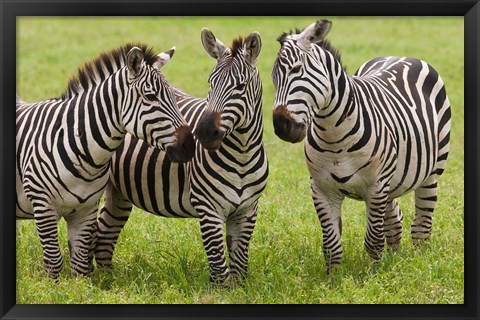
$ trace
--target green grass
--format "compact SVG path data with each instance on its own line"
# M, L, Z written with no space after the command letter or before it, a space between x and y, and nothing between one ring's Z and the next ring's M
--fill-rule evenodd
M270 172L268 185L260 200L257 224L250 245L249 277L243 287L221 289L210 286L207 260L203 248L197 220L159 218L136 209L120 237L114 257L114 270L110 273L96 269L90 278L71 276L68 266L68 250L65 221L60 221L60 244L66 260L58 285L47 278L43 270L42 251L33 221L17 221L17 304L66 303L352 303L460 304L464 302L464 181L463 18L440 17L430 18L329 17L334 23L328 38L342 53L342 60L351 75L365 60L382 55L407 55L424 59L436 68L445 81L452 108L451 151L446 170L439 183L440 191L431 240L416 248L411 243L409 228L415 211L411 193L400 200L404 217L404 234L399 252L386 251L374 273L363 245L366 221L363 203L347 199L342 207L344 260L331 279L327 278L322 254L321 228L313 208L302 143L294 145L281 141L274 135L272 126L273 88L270 73L279 45L276 40L280 33L296 27L304 28L318 17L265 17L227 18L211 17L79 18L23 17L17 19L17 92L26 101L36 101L59 96L78 67L100 53L130 41L146 42L160 52L176 45L177 50L173 59L163 70L167 78L175 85L194 95L206 96L208 89L207 78L215 63L204 51L200 39L200 29L205 26L227 45L237 35L246 35L255 30L261 33L263 46L258 65L264 88L264 141L269 158Z

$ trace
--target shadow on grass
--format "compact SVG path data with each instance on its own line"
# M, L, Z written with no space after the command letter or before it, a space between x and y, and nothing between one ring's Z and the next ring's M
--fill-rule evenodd
M342 264L336 267L331 275L327 275L325 271L317 278L322 281L328 281L330 288L337 288L342 286L344 278L354 282L357 286L361 288L368 285L370 280L378 277L382 277L386 274L398 271L398 265L403 265L407 260L414 259L418 255L423 256L430 250L429 241L423 241L411 249L411 244L404 243L397 249L393 249L386 245L381 258L379 261L373 262L366 252L363 248L355 250L354 254L344 254Z
M173 288L177 291L182 292L186 295L206 289L209 284L208 266L207 262L194 255L191 255L188 251L184 251L184 247L178 249L173 247L163 250L159 250L155 256L146 257L143 253L136 253L128 257L129 260L113 261L113 266L109 268L96 268L92 276L92 284L106 291L113 289L113 287L134 287L137 293L153 292L162 291L166 288Z

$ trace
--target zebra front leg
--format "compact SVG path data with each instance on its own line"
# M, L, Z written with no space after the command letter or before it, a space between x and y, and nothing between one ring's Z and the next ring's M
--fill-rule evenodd
M437 188L437 181L438 177L435 175L431 175L415 192L415 217L411 226L411 231L413 244L416 245L422 240L426 240L430 237L432 225L432 218L434 209L436 205L438 189Z
M367 220L367 229L364 240L364 245L373 263L375 263L380 260L382 255L385 244L385 234L384 230L385 212L388 201L388 189L384 188L379 190L376 188L369 193L371 194L370 198L366 200Z
M87 207L77 211L65 216L68 229L68 242L70 254L70 266L74 275L87 275L93 271L93 246L96 233L98 204L92 207Z
M228 269L226 263L223 233L223 227L224 223L216 213L211 211L207 212L203 211L199 212L200 220L200 227L205 251L209 262L210 274L210 283L217 285L224 285L228 275Z
M398 250L402 236L402 222L403 218L402 213L400 207L395 199L388 202L385 211L384 230L386 238L387 245L394 250Z
M132 209L132 205L130 201L125 198L110 181L105 188L105 200L101 209L100 215L97 222L97 233L95 249L95 259L98 267L100 268L111 267L113 256L115 246L120 233L127 222Z
M313 201L318 218L321 224L323 237L323 252L326 262L326 269L327 275L331 274L334 267L341 264L343 253L341 241L342 228L341 213L341 206L344 198L342 195L332 194L327 196L317 187L315 182L311 181Z
M56 211L43 205L34 204L34 215L36 224L36 228L40 238L44 256L44 266L48 276L56 280L58 277L63 267L63 260L58 241L58 216Z
M237 282L243 282L247 275L248 271L248 252L249 244L255 225L257 213L257 208L258 202L255 202L253 206L245 212L233 215L228 217L226 226L227 238L227 245L229 253L229 262L230 276Z

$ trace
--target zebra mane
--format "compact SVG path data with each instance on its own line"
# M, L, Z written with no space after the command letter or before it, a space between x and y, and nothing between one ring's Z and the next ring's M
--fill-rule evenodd
M343 69L346 71L346 67L343 64L341 60L341 54L339 50L332 46L332 45L329 40L324 39L314 44L316 44L317 45L323 49L331 53L335 59L339 62ZM296 27L295 31L290 30L290 32L289 33L283 32L277 39L281 46L286 41L288 36L296 34L299 34L303 31L297 28Z
M112 74L126 65L127 55L130 50L134 47L137 47L141 49L144 55L144 61L150 66L157 61L158 58L153 49L142 43L128 43L122 46L100 54L97 58L85 63L83 66L78 68L78 74L70 79L66 91L61 95L61 99L66 99L71 98L97 85L102 82Z
M335 59L339 62L343 69L346 70L346 68L343 64L341 60L341 55L340 51L331 45L330 41L329 41L325 39L316 44L325 50L331 53Z
M239 53L243 46L244 42L245 39L243 37L239 36L239 37L233 40L231 47L231 53L232 57L234 57Z
M283 32L277 39L278 42L282 45L287 40L286 38L291 35L298 34L299 34L303 31L297 28L296 27L295 31L291 30L287 33L288 32Z

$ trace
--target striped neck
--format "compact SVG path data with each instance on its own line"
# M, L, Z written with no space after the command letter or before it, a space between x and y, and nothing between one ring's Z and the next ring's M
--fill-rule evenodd
M256 77L254 77L250 83L246 93L245 112L245 120L243 124L225 137L223 144L225 144L236 151L242 154L247 154L256 151L261 144L263 137L263 125L262 102L262 88L261 81L257 73Z
M97 86L87 91L81 92L76 96L64 101L68 108L66 126L66 131L69 145L74 145L78 147L75 154L76 160L72 158L72 162L77 163L78 169L91 175L91 176L102 175L111 159L113 153L123 140L126 132L121 122L122 109L125 97L124 95L128 88L126 81L127 73L125 68L115 73Z
M337 59L324 59L327 61L333 61L333 65L325 64L324 67L327 72L328 81L327 85L330 89L330 96L313 116L311 125L308 134L310 139L312 135L318 137L317 140L328 146L328 149L332 149L332 145L337 145L338 149L341 149L343 144L348 142L349 132L356 132L355 127L358 126L359 109L357 104L355 103L356 99L354 84ZM326 55L331 55L328 51Z

